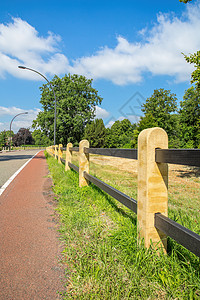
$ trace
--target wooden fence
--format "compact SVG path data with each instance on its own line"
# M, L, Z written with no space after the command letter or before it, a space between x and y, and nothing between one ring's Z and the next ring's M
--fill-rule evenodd
M65 170L73 169L79 173L79 187L87 186L91 182L119 201L137 214L138 224L138 241L144 240L145 246L149 247L152 243L157 250L162 249L165 253L167 248L167 236L169 236L199 257L200 257L200 235L197 234L174 221L168 218L168 163L195 166L200 168L200 149L168 149L168 137L165 131L161 128L155 127L156 128L146 129L139 134L138 141L138 149L93 148L89 148L89 141L83 140L79 143L79 147L74 147L70 142L65 149L62 145L49 146L46 151L60 162L65 164ZM109 156L120 157L138 160L138 197L137 201L128 196L89 174L89 166L90 154L95 154ZM72 163L72 151L79 152L79 168ZM64 150L67 152L65 161L62 156Z

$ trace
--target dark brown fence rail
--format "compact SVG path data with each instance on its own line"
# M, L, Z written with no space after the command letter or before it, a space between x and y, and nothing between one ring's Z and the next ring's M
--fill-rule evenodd
M200 149L156 149L155 156L155 161L159 163L164 163L177 164L193 166L200 167Z
M196 255L200 257L200 235L197 234L181 225L174 221L159 213L155 213L155 227L160 230L186 248Z
M72 151L79 152L79 147L69 147L69 150Z
M79 172L79 167L69 162L68 163L69 167L76 171L77 172Z
M63 164L64 163L65 165L66 160L62 158L60 158Z
M137 202L135 199L131 198L125 194L116 189L102 181L95 177L85 172L84 173L84 177L98 187L110 195L117 200L130 209L137 214Z
M96 154L100 155L109 156L125 158L132 159L137 159L137 149L127 149L109 148L85 148L84 151L84 153Z

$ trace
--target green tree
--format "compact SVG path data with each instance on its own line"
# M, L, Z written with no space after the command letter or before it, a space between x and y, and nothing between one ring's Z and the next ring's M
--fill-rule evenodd
M183 101L180 102L180 112L179 110L181 129L180 133L181 137L181 146L185 148L200 148L200 98L199 91L194 87L190 87L185 93L184 98L183 96Z
M176 95L172 93L168 90L160 89L156 89L151 97L146 99L146 103L144 103L142 107L142 111L144 112L144 116L140 120L137 127L138 133L144 129L149 128L156 127L160 127L164 129L167 133L169 138L169 145L172 147L178 146L178 138L179 132L178 119L176 114L177 110L177 100ZM136 135L135 138L136 140Z
M0 147L5 147L7 144L7 134L5 130L3 131L1 131L0 134Z
M114 148L118 147L116 145L116 141L115 136L111 128L106 128L105 144L105 148Z
M57 100L56 141L57 144L61 143L65 145L69 142L78 143L83 135L86 124L95 118L95 106L101 103L102 99L98 94L97 90L92 87L92 79L87 79L83 76L73 75L68 74L61 78L55 76L51 83L55 91ZM44 134L51 140L53 140L54 126L54 96L52 91L48 84L45 84L40 88L42 93L40 102L42 105L43 111L39 112L38 116L33 122L33 127L37 129L38 126Z
M200 93L200 51L197 51L197 53L192 54L189 56L184 55L185 58L188 63L193 64L194 64L195 69L192 73L191 76L192 80L191 78L191 83L195 83L198 90Z
M122 148L120 147L130 148L131 146L131 142L133 135L134 130L136 126L135 124L131 124L131 123L128 119L124 119L121 121L118 120L114 122L114 123L111 127L106 129L106 147L111 148Z
M48 146L53 144L53 141L52 141L46 136L45 135L40 129L37 129L33 131L32 135L34 142L35 145L43 145Z
M90 147L96 148L100 148L104 147L105 142L105 138L106 130L102 119L96 119L92 121L93 122L87 124L85 128L84 134L84 138L85 138L89 141L90 145Z
M8 131L3 130L5 131L1 131L0 134L0 146L1 148L9 145L10 139L10 134L12 138L14 136L14 132L12 130L11 133L8 129Z
M131 148L137 148L138 142L138 140L139 130L137 126L136 128L133 132L133 134L132 139L130 144Z

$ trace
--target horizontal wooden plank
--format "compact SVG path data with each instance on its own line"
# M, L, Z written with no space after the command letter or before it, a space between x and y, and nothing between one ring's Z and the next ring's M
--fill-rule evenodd
M100 155L109 156L125 158L132 159L137 159L137 149L128 149L110 148L85 148L84 151L84 153L87 153Z
M62 158L59 159L65 164L66 160Z
M79 147L69 147L69 151L72 151L79 152Z
M85 172L84 171L84 176L87 180L91 182L117 200L130 209L134 212L137 213L137 202L135 199L131 198L123 193L119 191L111 186L107 184L95 177Z
M195 166L200 167L200 149L156 149L155 154L155 161L159 163L164 163L177 164Z
M187 249L196 255L200 257L200 235L197 234L181 225L165 216L160 213L156 213L155 216L155 227L163 232L168 236L169 236L176 241L182 245Z
M79 172L79 167L78 167L75 165L69 162L68 161L68 166L77 172Z

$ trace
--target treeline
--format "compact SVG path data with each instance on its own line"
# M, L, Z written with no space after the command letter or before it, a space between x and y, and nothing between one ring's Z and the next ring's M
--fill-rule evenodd
M161 89L156 89L151 97L148 98L141 108L143 115L137 124L133 124L127 119L115 122L110 128L106 128L102 119L88 119L84 128L80 127L80 133L70 130L65 137L65 130L61 130L67 125L63 123L58 127L60 139L57 138L57 144L62 143L62 141L65 146L67 142L72 141L74 146L78 146L79 141L84 138L89 140L91 147L98 148L104 147L107 148L136 148L138 136L141 131L147 128L156 127L161 127L167 132L169 139L169 148L200 148L200 90L196 87L190 87L185 93L182 101L178 104L176 95L167 90ZM51 145L53 142L45 131L36 128L32 133L29 129L20 128L18 132L15 134L11 131L12 141L12 145L16 146L27 145ZM10 131L2 131L0 134L0 147L4 147L9 145L10 135ZM72 122L71 127L72 128L73 124Z
M87 139L90 143L90 147L95 148L103 148L101 147L110 148L131 148L135 129L136 129L136 124L131 124L131 122L127 119L125 119L121 121L117 121L110 127L112 128L105 128L105 126L102 119L96 119L90 123L89 122L86 126L85 131L83 138Z
M24 128L20 128L16 134L15 135L13 131L5 131L5 130L0 132L0 148L7 147L9 146L10 142L10 137L11 139L11 146L16 146L16 147L24 145L35 145L40 146L38 145L43 145L47 146L52 144L52 142L48 137L44 135L40 129L35 130L32 132L28 129Z
M200 148L200 93L197 87L190 87L185 93L183 99L178 107L176 95L172 93L168 90L160 89L155 90L152 96L146 100L141 109L144 114L137 124L132 124L127 118L121 121L117 121L109 128L105 128L104 124L102 119L97 119L91 122L86 125L83 137L89 140L91 147L122 148L136 148L138 136L141 131L147 128L156 127L161 127L167 132L169 139L169 148Z

